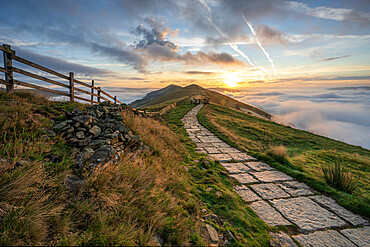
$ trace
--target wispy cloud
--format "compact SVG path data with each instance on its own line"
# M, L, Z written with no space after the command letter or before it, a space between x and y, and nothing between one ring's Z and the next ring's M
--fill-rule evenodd
M327 58L320 60L319 61L319 62L323 62L335 60L345 58L352 56L353 55L342 55L344 56L340 56Z
M338 21L342 21L365 22L370 22L370 14L356 11L352 9L338 8L321 7L317 7L313 8L304 3L297 2L291 1L286 1L283 6L290 10L297 12L301 14L318 18Z

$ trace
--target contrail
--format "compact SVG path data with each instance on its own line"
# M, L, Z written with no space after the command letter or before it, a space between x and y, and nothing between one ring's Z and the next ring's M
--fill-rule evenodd
M252 33L256 40L258 45L265 55L269 61L273 69L275 77L276 76L278 76L276 70L275 66L272 59L271 58L267 51L265 50L260 41L259 41L255 31L253 27L246 19L244 15L245 14L241 14L243 18L249 27Z
M263 70L261 71L266 72L261 68L254 65L254 64L248 56L238 48L239 47L235 44L228 43L229 46L236 52L245 59L246 59L251 66L258 71ZM221 30L212 20L209 16L206 16L206 17L209 22L224 38L228 39L228 36L224 33ZM199 0L199 1L207 10L210 15L212 14L212 12L205 0Z

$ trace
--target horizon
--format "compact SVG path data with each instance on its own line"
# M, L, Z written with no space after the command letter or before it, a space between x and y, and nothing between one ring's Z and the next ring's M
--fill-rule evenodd
M227 95L243 102L252 104L280 117L283 122L290 122L302 129L309 130L364 147L370 148L370 103L369 90L365 87L370 86L370 5L368 1L312 1L252 0L248 1L206 0L177 1L173 0L111 1L20 1L3 1L0 18L0 42L12 45L18 55L61 72L75 71L77 78L85 80L94 80L97 85L118 93L125 103L141 97L147 92L173 84L181 86L196 84L206 88L229 88L235 91L222 91Z

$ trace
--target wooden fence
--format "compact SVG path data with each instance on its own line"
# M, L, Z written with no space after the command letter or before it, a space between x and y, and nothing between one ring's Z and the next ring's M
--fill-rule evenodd
M89 102L91 104L100 103L102 99L117 104L117 103L122 104L117 98L116 96L112 96L100 88L94 86L94 80L92 80L91 85L74 78L74 73L70 71L68 76L52 70L17 56L15 51L11 49L11 45L0 45L0 49L3 53L4 61L4 67L0 67L0 72L5 73L5 80L0 79L0 83L6 85L6 92L14 92L14 85L18 85L53 93L60 95L69 97L72 103L76 99ZM44 87L30 83L14 79L14 73L18 73L30 77L62 87L68 89L68 93ZM12 66L13 60L32 67L52 75L68 81L68 84L62 83ZM75 95L76 91L80 93L90 95L90 99L83 98ZM76 87L76 84L89 88L89 91ZM98 101L93 101L95 96Z

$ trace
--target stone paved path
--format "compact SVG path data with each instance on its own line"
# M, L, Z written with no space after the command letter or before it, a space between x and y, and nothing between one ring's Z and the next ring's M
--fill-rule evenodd
M267 164L259 161L253 157L230 146L221 140L200 124L197 119L197 114L203 105L201 103L191 110L182 120L191 140L197 145L196 152L208 154L212 159L217 160L226 168L232 177L242 184L234 187L235 190L266 224L273 226L284 225L295 225L301 234L290 236L282 232L270 235L274 240L284 244L284 246L297 246L291 238L295 239L303 246L370 246L370 231L369 222L360 216L356 215L339 205L331 198L321 195L304 184L281 172L275 170Z

